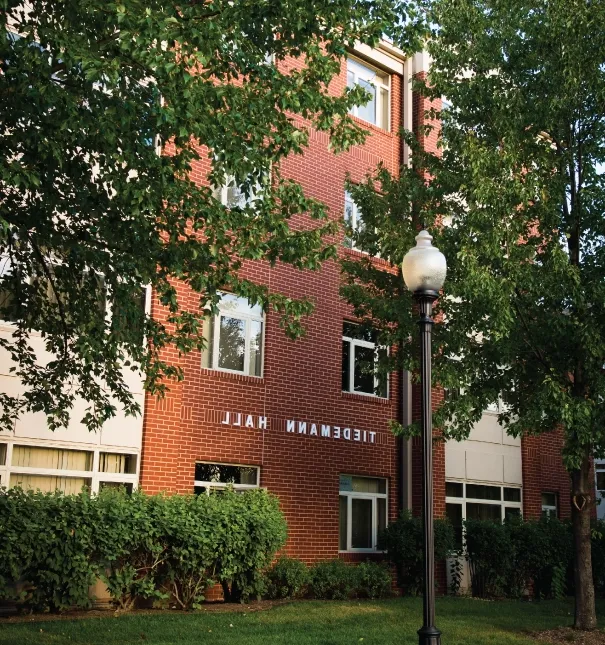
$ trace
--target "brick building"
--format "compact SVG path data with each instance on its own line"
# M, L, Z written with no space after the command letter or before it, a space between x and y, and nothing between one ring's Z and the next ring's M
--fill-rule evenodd
M246 301L225 295L218 317L207 328L209 351L178 358L186 377L161 401L143 394L140 379L133 379L132 388L145 411L142 419L118 416L93 437L76 421L80 416L76 410L70 427L53 433L47 429L42 415L26 415L0 437L0 484L75 492L87 484L93 492L108 485L142 486L147 492L203 493L231 482L237 488L263 486L278 495L288 521L289 535L286 552L309 561L334 557L363 558L376 550L376 533L403 508L420 508L421 468L420 443L396 441L387 427L391 418L407 422L420 417L420 398L407 373L392 375L383 383L359 369L359 362L375 351L373 337L360 331L347 305L339 299L340 267L331 260L318 272L305 272L283 265L272 269L260 261L246 264L246 275L294 298L311 297L316 305L304 338L293 342L285 337L275 314L249 306ZM543 512L569 513L569 482L561 464L559 436L520 440L510 439L498 425L496 409L487 410L467 441L435 446L435 511L438 516L448 515L457 526L464 517L503 518L516 512L533 518ZM394 173L408 161L408 150L398 135L399 127L420 129L427 106L422 98L412 93L410 81L414 74L425 74L429 64L424 53L409 59L385 41L374 50L361 46L351 54L332 86L339 93L348 82L364 82L376 95L368 106L358 108L355 118L370 131L365 143L337 156L329 152L327 135L312 131L306 155L285 160L281 172L301 183L307 195L325 201L335 219L348 218L355 227L360 215L344 188L346 173L356 182L382 162ZM0 362L0 388L10 394L20 391L7 359ZM343 239L341 255L362 256ZM0 334L10 335L14 329L10 322L0 320ZM200 162L193 175L203 179L210 170ZM163 315L156 301L148 297L152 315ZM434 150L437 135L435 131L422 142ZM226 187L219 192L223 200L235 198ZM441 394L435 391L434 406L438 406ZM392 271L385 261L374 260Z

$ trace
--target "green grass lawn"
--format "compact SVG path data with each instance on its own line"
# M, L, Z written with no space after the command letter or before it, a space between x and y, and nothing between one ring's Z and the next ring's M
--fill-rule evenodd
M283 645L342 645L356 643L367 645L414 645L418 642L416 632L421 623L421 598L408 598L373 602L299 602L255 612L213 612L144 614L19 623L0 622L0 645L132 645L192 645L202 643L210 645L267 645L273 643ZM573 606L571 601L546 601L537 603L511 602L489 602L458 598L437 599L437 625L443 631L442 645L537 645L527 636L530 632L571 625ZM601 603L598 608L601 619L605 619L605 604Z

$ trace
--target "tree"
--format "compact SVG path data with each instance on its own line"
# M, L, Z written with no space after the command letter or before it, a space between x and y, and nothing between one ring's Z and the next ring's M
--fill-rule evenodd
M589 630L596 627L590 544L590 518L592 503L591 459L605 455L605 182L601 169L605 159L605 3L582 0L431 0L422 5L428 25L432 26L428 49L434 61L427 82L419 82L419 89L432 99L448 98L442 113L441 155L424 154L412 136L414 168L403 168L398 179L381 169L362 186L351 189L363 212L366 227L356 242L399 265L421 223L429 227L449 263L448 278L436 310L442 321L435 326L434 381L461 393L445 402L436 418L446 438L464 439L489 404L505 398L499 421L515 436L560 430L564 435L564 463L570 475L575 556L576 628ZM361 263L345 262L346 284L342 290L361 315L381 328L384 342L400 345L392 360L413 370L418 367L410 294L404 292L401 278L376 270L369 259Z
M359 40L374 44L389 23L396 24L399 10L388 0L296 1L216 0L180 3L157 0L74 0L27 2L2 0L0 50L0 315L14 322L13 336L0 338L0 346L22 384L22 395L0 394L0 427L9 429L22 411L43 411L52 429L66 424L76 395L90 403L83 421L92 431L113 415L118 404L130 415L139 411L124 381L124 369L143 370L147 391L162 394L170 378L181 378L181 372L167 361L162 349L171 344L179 353L202 348L201 326L204 316L214 311L222 287L281 312L286 334L301 334L301 318L312 310L310 301L297 301L241 278L238 271L246 261L286 262L300 268L315 269L335 251L323 238L336 230L322 203L305 197L300 186L280 176L280 162L286 155L303 153L310 126L329 133L335 152L363 139L364 134L347 115L352 105L363 100L366 94L357 87L337 96L327 93L328 82L338 73L347 48ZM152 319L141 309L141 289L149 285L167 312L165 319ZM228 184L241 198L225 208L211 188ZM176 281L184 282L196 297L186 303L178 299ZM191 171L197 162L207 162L210 185ZM41 361L35 346L40 337L50 359ZM292 228L289 221L303 214L310 216Z

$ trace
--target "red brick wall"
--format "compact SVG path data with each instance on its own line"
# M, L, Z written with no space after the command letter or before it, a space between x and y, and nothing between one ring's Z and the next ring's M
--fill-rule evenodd
M289 526L286 552L310 562L338 556L339 480L340 473L384 477L389 479L389 519L397 516L397 443L388 428L389 420L397 417L400 385L397 374L390 378L390 400L341 393L341 352L343 319L350 318L350 308L339 300L340 267L331 260L318 272L303 272L288 266L269 267L262 262L248 263L242 273L294 298L310 297L317 305L307 322L307 336L297 341L288 340L279 327L277 317L269 311L266 320L264 373L262 378L244 377L202 369L200 354L194 352L183 358L171 357L182 365L186 380L172 387L164 402L147 397L140 481L144 490L192 493L196 460L261 466L260 484L279 496ZM366 143L337 156L328 150L328 136L311 129L309 147L304 155L288 158L281 165L282 175L300 181L307 195L325 201L333 218L343 219L345 174L349 173L354 181L360 181L382 161L395 173L400 165L401 143L397 132L401 122L401 79L393 74L391 97L391 132L372 127ZM373 444L286 433L285 425L287 418L375 432L377 441ZM221 424L223 411L268 417L268 430L242 429ZM195 180L204 181L209 168L200 162L193 170ZM345 67L331 88L339 93L346 83ZM181 298L191 297L181 288ZM153 315L162 315L154 304ZM306 225L305 217L294 225ZM357 253L343 249L342 253Z
M567 518L571 516L570 499L570 478L563 465L562 460L563 437L562 430L537 436L522 437L523 510L525 518L538 518L541 513L541 492L554 492L558 494L558 510L560 518Z

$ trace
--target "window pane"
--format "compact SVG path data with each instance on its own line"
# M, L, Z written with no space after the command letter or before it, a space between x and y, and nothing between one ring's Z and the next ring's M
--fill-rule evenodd
M109 482L105 482L101 481L99 483L99 490L102 490L106 488L121 489L123 488L128 495L132 494L133 488L133 484L131 483Z
M26 490L40 490L44 492L52 492L58 490L66 494L76 494L80 493L83 487L89 489L90 487L90 479L86 478L72 477L66 477L43 475L28 475L13 473L10 476L10 487L18 486Z
M504 488L504 501L519 502L521 501L521 489L517 488Z
M501 500L501 487L483 485L467 484L466 489L466 494L467 498L494 500Z
M375 343L377 339L377 335L376 331L358 324L350 322L343 322L343 336L368 342Z
M225 316L221 316L220 321L218 367L243 372L244 370L245 346L245 321L241 319Z
M360 118L373 124L377 124L377 99L376 95L377 91L376 87L372 83L358 78L357 83L359 85L371 96L370 100L364 105L359 105L357 114Z
M250 321L250 346L249 369L249 375L261 376L262 372L262 338L263 324L261 321Z
M463 484L458 482L446 482L446 497L463 497Z
M446 517L451 523L454 529L456 545L457 548L462 548L463 524L462 504L458 504L446 503Z
M374 386L375 364L375 352L374 348L355 346L354 349L354 391L372 394L375 394Z
M377 502L378 522L378 532L382 531L386 528L387 520L387 502L386 498L379 498L375 501Z
M351 71L347 71L347 86L352 88L355 84L355 76L353 72Z
M208 489L206 487L198 486L194 486L194 494L197 495L203 494L207 494Z
M376 371L377 386L376 391L377 396L385 398L388 396L388 373L380 372ZM377 349L378 359L380 362L384 362L386 358L387 354L387 350L384 348L382 348L378 350Z
M557 506L557 498L556 493L552 493L546 492L547 493L542 493L541 497L542 501L542 506L555 507Z
M257 485L258 481L258 469L253 467L236 466L217 464L209 464L197 463L195 466L195 480L207 482L231 484L240 484Z
M467 519L501 521L501 505L470 503L467 502L466 509L466 513Z
M15 445L13 449L11 465L33 468L39 468L61 470L92 471L93 463L93 453L86 451L71 450L30 446L21 446Z
M262 317L263 313L261 305L257 305L251 306L246 298L239 297L233 294L227 293L222 293L219 307L222 312L230 313L234 314L238 312L244 314L258 317Z
M350 391L350 357L351 345L349 341L343 341L342 346L342 391Z
M5 444L0 444L0 465L5 465L6 463L7 445Z
M373 547L372 540L372 499L362 499L352 498L352 548L357 549L369 549Z
M513 518L520 518L521 516L521 508L505 507L504 513L505 515L505 520Z
M339 496L339 550L343 551L347 550L347 534L348 512L348 498L345 496Z
M99 471L102 472L111 473L134 474L136 471L136 455L113 453L100 453L99 464Z
M599 471L596 473L597 489L600 490L605 490L605 471Z
M354 229L355 224L354 219L354 205L352 201L348 192L345 192L345 208L344 212L345 232L345 237L343 241L344 246L348 248L352 248L353 244L351 237L347 236L349 232Z
M381 478L355 477L352 477L352 487L350 490L357 492L369 493L386 494L386 480Z

